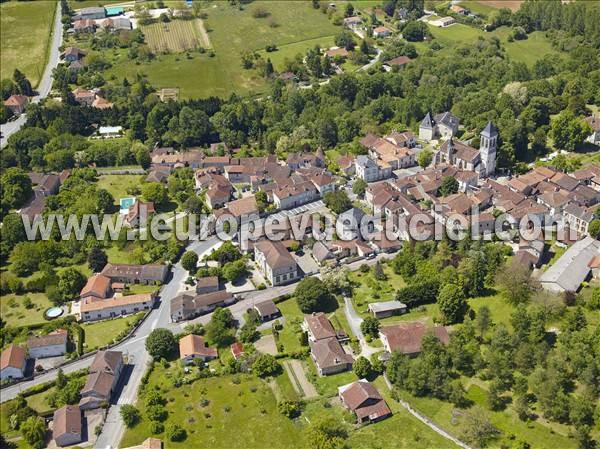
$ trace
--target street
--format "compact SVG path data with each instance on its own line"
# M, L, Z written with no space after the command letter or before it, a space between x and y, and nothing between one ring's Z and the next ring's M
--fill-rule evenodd
M32 101L36 103L48 96L52 86L52 71L58 64L60 55L59 48L62 44L63 30L61 19L62 15L60 2L57 2L57 6L53 28L52 39L50 43L50 49L47 64L42 77L37 87L38 96L33 97ZM0 125L0 149L6 146L8 138L19 130L26 123L26 115L23 114L17 118L4 124Z

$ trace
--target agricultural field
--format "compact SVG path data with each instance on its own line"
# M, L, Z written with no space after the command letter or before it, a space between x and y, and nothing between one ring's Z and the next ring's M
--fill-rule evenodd
M241 56L246 51L262 52L268 44L282 48L281 58L276 50L268 55L275 64L281 64L286 57L313 46L320 41L323 45L331 41L341 28L332 24L326 14L312 8L310 2L296 1L255 1L241 9L226 2L210 3L205 10L208 16L204 24L214 54L196 52L161 54L148 63L132 64L127 51L120 49L104 53L114 66L106 71L106 77L131 78L138 73L144 73L155 88L179 88L182 99L212 96L228 97L232 92L240 94L262 94L266 87L265 80L254 71L242 69ZM268 12L265 18L254 18L252 14L253 8L263 7ZM285 47L294 44L289 50Z
M3 2L0 6L0 56L2 63L0 67L0 79L11 78L14 70L18 69L28 77L34 87L37 85L43 73L46 63L53 21L57 2L48 0L39 2L21 2L17 1Z
M201 19L196 19L192 20L175 20L164 23L162 22L140 27L145 36L146 41L152 52L157 53L175 53L198 49L199 47L210 48L210 42Z

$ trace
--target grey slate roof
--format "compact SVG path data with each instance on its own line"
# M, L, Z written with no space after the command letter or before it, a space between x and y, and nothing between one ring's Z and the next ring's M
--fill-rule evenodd
M436 114L434 117L434 122L437 124L442 124L449 127L458 127L459 123L459 119L449 112L443 112L445 113Z
M430 129L434 128L433 127L433 120L431 114L428 112L423 120L420 125L420 127Z
M489 121L481 133L481 135L485 136L486 137L491 137L498 134L498 132L497 128L493 125L491 121Z
M574 243L551 267L543 273L540 279L542 285L552 283L556 284L566 291L576 292L581 284L587 277L590 271L588 264L592 258L600 253L600 242L589 236Z

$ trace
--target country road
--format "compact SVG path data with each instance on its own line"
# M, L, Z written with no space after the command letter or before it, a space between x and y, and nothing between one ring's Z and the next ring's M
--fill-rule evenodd
M57 2L57 7L53 27L53 31L51 39L47 65L46 66L42 77L37 87L37 95L31 100L36 103L47 97L50 92L52 85L52 71L58 64L60 56L59 49L62 43L63 33L63 28L61 20L62 16L62 12L60 2ZM0 149L4 148L7 143L9 137L18 131L26 123L26 115L22 114L21 116L0 126L1 135L0 140Z

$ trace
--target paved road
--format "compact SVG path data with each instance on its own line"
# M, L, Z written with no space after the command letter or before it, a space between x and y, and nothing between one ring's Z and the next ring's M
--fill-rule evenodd
M38 95L34 97L32 101L37 103L42 99L48 96L52 86L52 70L57 66L59 59L59 48L62 44L63 30L61 19L62 15L60 2L57 2L57 6L50 46L50 51L46 67L42 77L37 87ZM24 114L16 119L0 126L1 135L0 142L0 148L4 148L9 137L20 129L26 123L26 116Z

